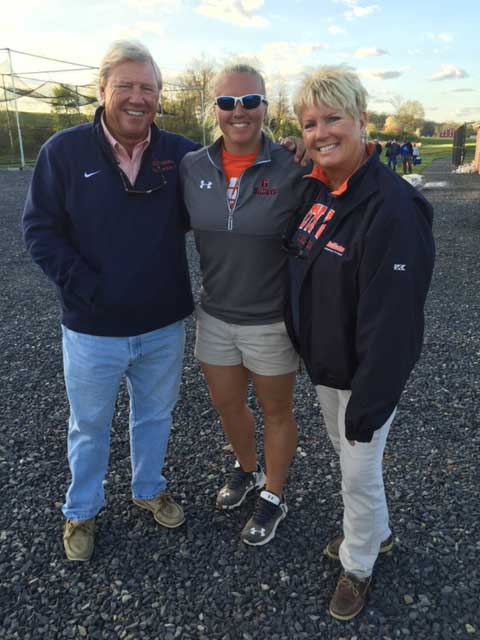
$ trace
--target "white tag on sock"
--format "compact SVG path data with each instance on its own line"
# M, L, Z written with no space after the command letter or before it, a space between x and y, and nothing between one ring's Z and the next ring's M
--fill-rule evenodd
M277 495L273 493L266 490L264 490L260 492L260 497L273 504L277 506L280 504L281 500Z

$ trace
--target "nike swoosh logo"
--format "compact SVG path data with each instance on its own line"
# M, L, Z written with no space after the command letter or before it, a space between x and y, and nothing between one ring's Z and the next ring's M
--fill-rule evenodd
M84 172L84 176L85 178L89 178L101 172L101 170L98 170L93 172L87 173L89 172Z

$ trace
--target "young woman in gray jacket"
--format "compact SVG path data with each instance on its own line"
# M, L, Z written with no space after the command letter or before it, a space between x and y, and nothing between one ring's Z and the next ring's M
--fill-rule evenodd
M241 532L241 539L248 545L263 545L274 537L278 524L288 513L283 491L291 461L297 447L297 427L292 413L293 395L298 358L286 332L283 316L286 256L282 249L282 234L304 188L301 178L309 170L295 163L293 154L269 139L262 131L267 115L267 101L264 80L257 70L247 65L237 65L222 70L216 78L214 112L222 135L210 146L184 156L180 170L185 201L199 254L203 279L200 303L197 309L197 332L195 354L200 361L213 403L236 456L235 466L217 497L217 507L224 510L239 507L251 491L261 489L252 515ZM247 402L247 391L250 378L263 414L266 475L258 463L255 438L255 421Z

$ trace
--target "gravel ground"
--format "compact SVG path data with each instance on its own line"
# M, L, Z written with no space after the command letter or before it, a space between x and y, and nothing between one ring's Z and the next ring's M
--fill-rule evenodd
M176 410L166 471L172 492L181 499L187 513L187 525L174 532L157 527L151 517L131 504L126 391L122 389L113 426L110 471L107 480L108 505L98 517L96 552L90 564L65 562L61 538L63 519L60 508L68 479L66 456L67 403L63 387L58 306L54 290L23 250L19 229L22 207L31 172L0 172L1 314L0 340L4 363L0 373L0 465L3 494L0 510L0 639L48 638L281 640L321 638L327 640L472 638L480 636L479 600L480 584L479 430L480 292L477 251L480 244L480 175L449 175L447 162L436 161L424 175L428 181L448 180L447 189L424 190L436 209L437 264L427 310L425 349L403 396L385 454L385 476L396 543L394 551L378 562L366 611L350 623L335 622L326 611L339 568L322 556L323 547L340 526L339 470L326 437L315 396L303 372L299 377L296 401L298 422L301 428L298 455L292 468L287 494L290 510L274 541L263 548L249 548L239 542L239 532L253 505L251 500L238 511L227 515L214 511L215 496L224 471L233 461L223 453L224 439L192 353L193 321L188 320L188 339L181 399ZM198 289L198 266L190 238L189 246L194 283Z

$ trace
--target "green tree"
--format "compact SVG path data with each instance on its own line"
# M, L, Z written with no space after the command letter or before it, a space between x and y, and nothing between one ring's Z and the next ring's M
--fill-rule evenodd
M416 100L410 100L402 103L399 107L396 115L399 122L404 133L414 134L416 130L422 126L425 119L425 112L422 104Z
M76 90L68 85L61 84L53 89L53 97L51 103L51 109L53 117L53 122L55 130L59 130L77 125L86 121L87 119L80 111L80 99Z
M272 97L269 101L269 126L276 140L289 136L301 136L301 131L297 120L291 108L288 93L285 84L282 82L277 89L272 92Z
M436 129L438 125L433 121L429 120L425 120L423 124L420 129L421 136L430 137L434 136L436 132Z
M173 83L167 84L162 94L161 102L163 115L159 125L171 131L179 133L197 141L203 143L204 126L206 134L205 143L209 144L214 123L206 117L212 104L212 80L216 71L215 65L207 58L203 57L192 61L186 71Z
M400 136L403 132L402 126L397 116L391 115L386 118L383 130L384 133L393 136Z

